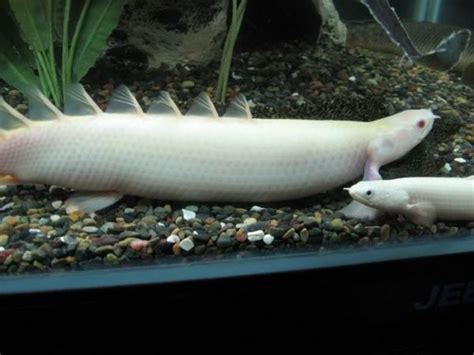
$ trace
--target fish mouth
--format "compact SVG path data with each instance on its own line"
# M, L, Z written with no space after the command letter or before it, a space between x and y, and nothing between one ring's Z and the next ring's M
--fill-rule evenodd
M366 205L370 205L369 200L368 200L364 198L362 193L355 191L351 188L348 188L349 195L355 200Z

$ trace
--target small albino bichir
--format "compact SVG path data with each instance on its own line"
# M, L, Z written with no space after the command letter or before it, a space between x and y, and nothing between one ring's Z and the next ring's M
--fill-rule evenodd
M0 172L3 176L3 183L39 183L63 186L82 191L67 202L88 211L101 209L117 201L125 194L169 200L228 201L260 202L294 199L329 190L364 175L364 179L379 179L378 168L403 156L423 139L431 130L435 116L428 110L408 110L373 122L272 119L252 119L246 99L241 95L236 98L223 117L219 117L208 95L200 94L186 115L182 115L167 93L163 93L151 106L147 113L143 112L135 98L126 87L122 86L114 92L106 112L102 112L79 84L74 84L66 91L64 113L60 112L37 89L29 92L30 107L29 120L8 106L4 100L0 101ZM370 210L358 203L345 211L350 215L360 216Z
M348 189L352 198L359 202L382 211L402 214L418 224L426 226L430 226L436 219L447 220L463 220L474 221L474 175L466 178L417 177L378 181L361 181Z

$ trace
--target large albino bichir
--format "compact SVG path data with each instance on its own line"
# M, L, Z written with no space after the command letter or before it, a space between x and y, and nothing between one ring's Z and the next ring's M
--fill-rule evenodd
M379 167L401 157L421 141L431 130L435 116L428 110L408 110L373 122L272 119L252 119L246 99L241 94L235 99L223 117L219 117L207 94L199 95L186 115L182 115L168 94L163 92L145 114L129 90L123 86L117 89L112 96L106 112L102 112L79 83L66 90L64 113L60 112L37 89L29 92L29 120L0 100L0 172L3 176L3 183L38 183L64 186L80 191L67 202L88 211L101 209L117 201L125 194L168 200L229 201L258 202L294 199L326 191L351 181L363 175L365 180L380 179ZM371 217L375 211L354 202L344 212L353 217Z

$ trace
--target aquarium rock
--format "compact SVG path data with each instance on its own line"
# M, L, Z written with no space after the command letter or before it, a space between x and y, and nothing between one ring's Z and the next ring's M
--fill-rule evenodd
M339 44L343 44L346 42L347 34L347 29L345 25L341 20L339 16L338 12L332 0L313 0L314 4L322 18L322 25L321 32L327 34L335 43Z
M109 43L109 48L113 48L117 52L121 48L132 47L139 52L146 55L149 68L159 68L162 63L174 65L180 63L205 64L219 57L221 53L221 46L227 31L227 12L229 0L210 0L206 1L182 0L178 2L169 1L137 0L130 0L127 5L118 27Z

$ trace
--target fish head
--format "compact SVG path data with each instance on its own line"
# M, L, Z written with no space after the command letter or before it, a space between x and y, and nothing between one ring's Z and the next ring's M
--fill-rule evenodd
M382 181L384 180L378 180L376 181L362 181L350 187L348 191L353 199L367 206L389 212L399 212L409 203L409 195L403 190L394 187L390 180Z
M403 156L417 145L429 134L433 127L434 122L439 116L435 115L431 110L425 109L419 109L417 110L406 110L399 113L380 120L382 126L377 128L378 139L376 141L375 149L378 160L382 165L397 160Z

